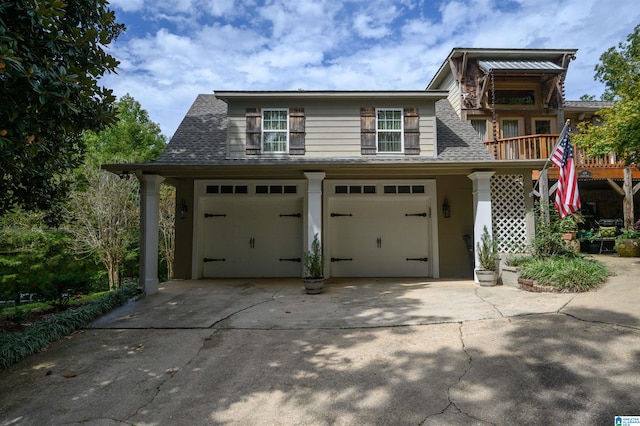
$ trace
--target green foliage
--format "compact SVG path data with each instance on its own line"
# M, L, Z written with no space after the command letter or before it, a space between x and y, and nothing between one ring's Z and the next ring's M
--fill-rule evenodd
M539 213L537 213L536 228L536 234L531 246L532 255L539 258L548 258L556 256L573 256L574 254L572 250L566 242L562 239L563 227L563 222L555 209L550 212L550 219L548 224ZM535 212L539 212L538 208ZM570 222L568 220L565 224Z
M67 303L65 294L71 289L75 292L87 292L93 289L92 285L98 278L99 269L93 259L78 259L73 256L69 249L71 242L68 234L60 230L43 229L39 227L15 226L3 226L0 230L0 299L18 301L20 293L36 293L38 298L48 301L55 306L61 306ZM33 225L38 225L34 218Z
M492 239L489 234L488 229L485 224L481 237L481 241L477 243L478 258L481 268L485 270L492 271L496 271L496 260L498 253L498 246L496 241Z
M589 155L600 155L614 152L620 160L624 160L627 165L636 164L640 162L637 156L640 151L640 24L627 36L627 43L621 43L616 47L611 48L601 55L600 64L596 66L596 79L604 83L606 87L603 98L616 101L612 108L602 109L598 113L602 121L597 126L587 122L578 124L579 134L575 135L574 140L578 146L585 147Z
M321 245L318 238L318 234L315 234L313 239L312 244L311 250L304 253L304 264L306 272L306 278L314 278L312 279L322 278L324 274L324 258L322 254L322 250Z
M119 99L114 105L118 120L115 124L97 132L89 131L85 132L82 138L87 148L87 161L97 166L107 163L128 162L147 162L157 159L164 148L167 140L161 133L158 124L151 121L146 110L130 95L126 94Z
M115 22L115 15L108 7L108 0L91 0L68 2L60 0L4 0L0 7L0 216L17 205L28 209L57 210L68 188L68 182L63 176L82 162L83 145L80 137L84 130L99 130L114 120L112 91L99 85L100 77L115 70L119 62L105 52L105 48L124 30L124 26ZM61 218L53 214L51 220Z
M127 302L138 291L133 287L125 287L117 291L111 292L89 304L57 314L42 322L35 324L27 330L23 332L0 334L0 367L5 368L23 358L42 349L48 344L61 338L84 326L101 315Z
M521 266L532 260L534 258L530 255L526 254L514 254L509 256L508 256L505 262L506 266Z
M567 256L559 256L550 258L534 258L524 264L521 271L522 277L533 279L541 283L552 286L562 291L586 291L596 287L604 282L609 275L609 271L602 263L579 256L565 257Z

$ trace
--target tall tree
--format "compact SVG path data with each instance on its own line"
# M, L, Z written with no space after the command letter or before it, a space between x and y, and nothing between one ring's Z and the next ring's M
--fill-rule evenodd
M73 235L76 249L79 253L96 254L107 270L109 282L109 288L112 290L120 287L120 269L128 252L136 241L138 235L135 231L139 221L137 183L135 179L121 178L113 174L87 164L83 171L85 190L77 190L73 192L69 202L70 213L75 217L69 225L69 231Z
M600 62L595 69L595 78L605 84L604 99L615 100L614 106L608 109L598 111L601 121L597 126L590 123L580 123L578 129L582 132L575 137L576 142L581 146L588 148L589 154L596 155L607 154L613 152L628 165L637 164L640 151L640 24L627 36L627 42L611 48L601 55Z
M166 138L161 133L159 125L151 120L146 110L142 108L141 104L130 95L126 94L117 100L114 105L118 121L115 125L107 127L99 132L88 131L82 136L87 148L87 160L98 165L107 163L124 162L145 162L157 159L164 148L166 143Z
M120 274L123 263L137 249L139 219L138 198L139 185L136 179L124 179L100 169L100 164L112 162L141 162L156 159L165 145L165 138L160 132L159 126L150 120L148 114L134 98L126 94L114 104L118 120L115 124L99 132L87 131L82 138L87 148L85 164L78 172L76 189L72 194L68 215L74 218L68 225L76 243L76 251L98 255L108 272L110 288L117 288L120 284ZM173 252L166 252L174 246L169 244L163 254L167 257L167 262L172 261Z
M628 35L626 43L619 43L617 47L612 47L600 56L600 63L595 68L595 78L605 84L603 99L616 101L612 108L598 111L601 121L597 126L587 122L578 124L579 133L574 139L579 146L586 147L589 155L598 155L615 153L619 160L624 160L625 164L623 191L625 195L623 202L623 211L625 227L630 228L634 221L632 180L630 167L638 167L640 161L640 25L637 25L632 33Z
M0 3L0 215L15 206L46 210L56 207L68 189L65 173L77 167L82 161L83 145L80 137L83 131L89 129L98 131L114 121L115 115L111 105L115 99L111 91L99 85L99 79L106 73L114 72L118 64L116 59L105 52L105 48L124 30L124 26L115 22L115 15L108 7L108 0L5 0Z

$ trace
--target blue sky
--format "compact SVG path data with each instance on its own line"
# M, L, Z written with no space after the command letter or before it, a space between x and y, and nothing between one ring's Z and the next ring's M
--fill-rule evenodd
M129 93L148 111L152 120L160 124L163 134L171 137L197 95L222 90L423 90L453 47L536 48L578 48L577 59L571 63L565 87L567 99L575 100L585 93L600 96L604 88L593 79L594 67L605 50L622 42L640 21L640 8L635 0L346 0L110 0L118 21L127 25L127 32L110 45L110 53L121 61L118 74L105 77L102 82L119 96Z

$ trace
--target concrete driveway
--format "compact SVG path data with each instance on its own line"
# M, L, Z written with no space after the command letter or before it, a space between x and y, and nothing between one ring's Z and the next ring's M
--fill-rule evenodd
M0 372L0 425L66 424L115 425L284 424L389 424L398 425L539 424L614 425L614 415L640 415L640 260L601 256L618 273L597 291L579 294L533 294L507 287L481 288L469 281L374 279L336 280L328 282L322 295L307 296L298 280L245 280L177 281L166 284L159 293L131 303L98 320L91 326Z

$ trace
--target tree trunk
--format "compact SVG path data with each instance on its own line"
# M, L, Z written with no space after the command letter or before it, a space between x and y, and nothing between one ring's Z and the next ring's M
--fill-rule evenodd
M624 170L624 177L623 188L624 194L623 205L624 227L626 229L633 229L634 221L633 189L632 171L630 167L626 167Z

